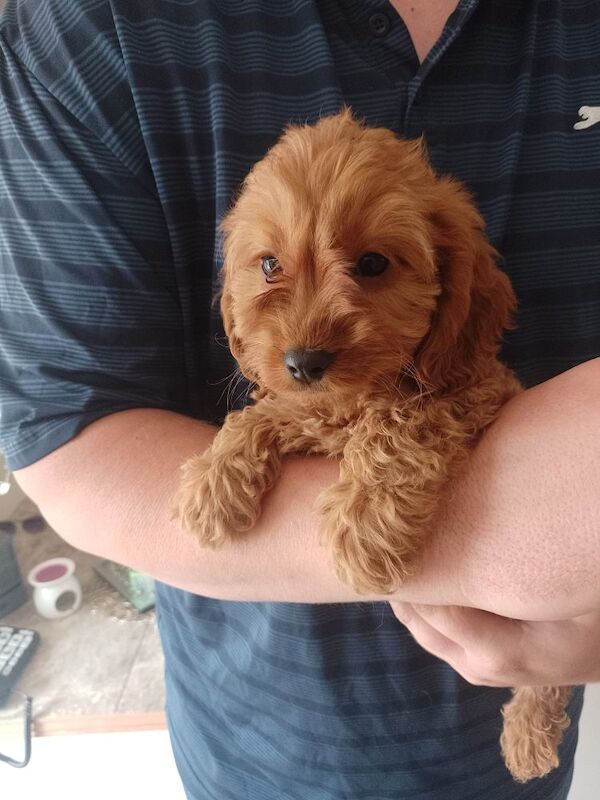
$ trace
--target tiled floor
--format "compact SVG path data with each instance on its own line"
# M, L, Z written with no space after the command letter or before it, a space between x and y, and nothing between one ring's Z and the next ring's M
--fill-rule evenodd
M19 681L19 688L34 697L34 716L39 717L65 715L130 713L162 710L164 705L163 662L153 610L140 614L122 599L120 595L93 570L94 558L72 548L49 529L39 534L30 534L20 531L14 536L14 547L24 580L30 568L48 558L66 555L75 561L76 571L83 588L83 602L79 610L70 616L57 620L45 620L38 615L30 599L24 606L2 619L2 624L33 628L39 632L41 639L39 650ZM22 518L35 511L25 500L14 518Z

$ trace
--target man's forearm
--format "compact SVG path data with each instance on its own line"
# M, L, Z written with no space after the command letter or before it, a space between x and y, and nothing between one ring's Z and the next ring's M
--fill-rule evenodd
M422 574L406 583L393 597L419 603L472 605L517 618L553 618L553 598L560 598L561 616L568 605L575 615L600 602L600 360L594 360L513 399L477 445L463 476L456 480L425 554ZM337 580L327 549L319 544L318 519L312 508L318 492L337 478L337 463L315 456L287 459L280 480L265 499L262 516L255 528L218 551L203 549L170 518L180 463L209 444L215 430L203 423L164 411L140 409L107 416L89 426L76 439L16 475L20 483L38 504L54 528L75 546L144 570L160 580L200 594L234 600L329 602L386 599L360 596Z
M338 463L321 457L288 458L277 484L264 500L262 515L256 527L218 550L203 548L172 519L180 465L192 455L207 448L217 431L213 426L187 417L155 409L137 409L108 416L88 426L73 440L30 467L14 473L23 489L33 498L56 531L77 548L141 569L162 581L196 593L232 600L296 600L302 602L349 601L359 599L350 589L339 582L327 560L327 550L318 543L318 517L311 509L319 490L337 479Z

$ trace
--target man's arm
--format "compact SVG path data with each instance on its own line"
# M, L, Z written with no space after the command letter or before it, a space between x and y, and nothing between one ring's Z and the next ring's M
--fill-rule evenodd
M509 616L531 619L564 619L600 606L600 359L595 359L520 395L510 401L474 450L466 472L455 483L425 555L423 572L395 593L393 598L417 603L469 605ZM16 474L21 486L38 504L52 526L75 547L142 569L160 580L196 593L226 599L255 601L339 602L386 599L390 597L359 596L337 580L326 549L319 544L318 519L311 507L319 491L337 478L338 464L317 456L288 458L279 481L265 500L263 514L255 528L218 551L202 549L170 518L180 463L209 444L215 430L203 423L165 411L138 409L114 414L93 423L68 444Z

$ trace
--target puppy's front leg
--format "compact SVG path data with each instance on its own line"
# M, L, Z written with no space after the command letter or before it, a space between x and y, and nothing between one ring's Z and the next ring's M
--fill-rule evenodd
M183 465L180 484L176 499L176 515L187 529L195 534L203 545L217 547L223 544L235 534L252 528L260 515L262 497L274 483L280 470L281 459L277 441L277 431L268 415L262 412L261 400L254 405L229 414L210 447L203 453L192 457Z
M359 592L390 593L418 569L425 540L435 521L449 479L466 459L470 437L465 426L444 409L416 412L410 419L399 412L386 417L368 413L356 425L344 450L339 482L321 494L319 504L324 522L324 534L332 549L338 576Z

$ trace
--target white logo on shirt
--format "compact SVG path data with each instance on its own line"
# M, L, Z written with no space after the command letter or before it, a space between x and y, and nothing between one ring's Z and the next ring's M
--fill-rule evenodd
M579 108L578 113L581 118L581 120L574 124L573 128L577 130L587 128L597 123L600 123L600 106L583 106Z

